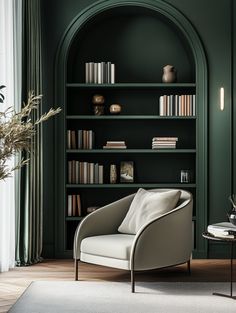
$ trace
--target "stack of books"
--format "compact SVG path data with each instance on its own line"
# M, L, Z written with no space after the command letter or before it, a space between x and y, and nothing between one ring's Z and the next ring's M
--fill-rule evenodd
M110 62L102 62L98 63L92 62L88 62L86 63L85 64L85 82L88 83L101 84L105 83L109 83L114 84L115 82L115 64L114 64Z
M105 146L103 146L103 149L126 149L127 147L125 143L125 141L107 141Z
M236 238L236 225L235 227L232 223L226 222L221 222L223 223L218 223L210 225L207 228L207 232L213 236L221 238L232 238L230 239Z
M178 141L178 137L154 137L152 140L152 149L175 149L176 147L176 142Z

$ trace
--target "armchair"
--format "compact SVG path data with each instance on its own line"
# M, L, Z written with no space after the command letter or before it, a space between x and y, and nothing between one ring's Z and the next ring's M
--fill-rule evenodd
M78 280L78 264L79 260L84 262L127 270L131 271L131 291L135 292L135 271L149 270L177 265L187 262L188 269L190 273L190 260L192 249L192 196L188 191L181 190L180 198L175 208L159 217L152 220L141 227L135 235L118 233L118 227L122 222L128 211L135 194L130 195L105 206L90 214L84 219L76 229L74 240L75 280ZM167 189L154 189L153 192L163 192L168 191Z

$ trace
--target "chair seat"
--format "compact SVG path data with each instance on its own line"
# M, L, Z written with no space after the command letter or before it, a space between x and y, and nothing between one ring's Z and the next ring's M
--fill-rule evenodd
M130 255L131 249L134 239L135 235L119 234L112 234L110 235L104 235L88 237L82 240L81 245L81 252L83 253L100 256L104 257L113 258L124 260L130 260Z

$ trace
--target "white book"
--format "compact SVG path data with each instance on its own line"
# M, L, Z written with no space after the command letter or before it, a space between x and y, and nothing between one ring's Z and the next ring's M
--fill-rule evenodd
M98 63L94 63L94 83L97 84L98 82Z
M98 74L97 83L100 84L102 83L102 64L100 63L98 63L97 68L98 66L97 72L98 70L98 73L97 76Z
M159 101L159 114L160 116L164 116L164 112L163 101L163 96L160 96Z
M194 95L192 96L193 110L192 108L193 112L193 116L196 116L196 95Z
M68 216L72 216L72 195L68 195L67 211Z
M115 84L115 64L111 63L111 84Z

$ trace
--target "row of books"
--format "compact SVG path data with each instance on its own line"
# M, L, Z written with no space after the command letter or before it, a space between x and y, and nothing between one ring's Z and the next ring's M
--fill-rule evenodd
M159 99L159 115L162 116L195 116L196 114L196 95L161 95Z
M176 147L176 142L178 141L178 137L154 137L152 140L152 149L175 149Z
M94 147L94 132L91 130L67 130L67 148L70 149L93 149Z
M115 82L115 64L114 64L110 62L102 62L98 63L92 62L88 62L86 63L85 64L85 82L88 83L101 84L105 83L109 83L114 84Z
M81 162L76 160L71 160L73 161L68 161L68 183L71 184L103 184L103 165L101 165L97 163Z
M125 141L107 141L105 146L103 146L103 149L126 149L127 147Z
M80 216L82 215L81 210L81 199L79 194L75 194L71 195L68 195L67 198L67 215L70 216Z
M216 237L225 238L231 239L236 238L236 225L235 227L232 223L226 222L221 222L223 223L218 223L210 225L208 225L207 229L208 233Z

